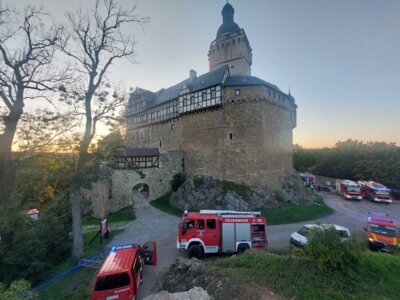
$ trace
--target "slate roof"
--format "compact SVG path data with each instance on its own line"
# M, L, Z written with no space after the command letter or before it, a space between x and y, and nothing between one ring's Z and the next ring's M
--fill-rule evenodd
M166 89L162 89L156 92L154 101L152 105L156 105L179 97L179 93L183 85L186 84L190 92L196 91L219 84L221 84L227 69L227 66L222 66L214 70L194 78L194 79L189 78L177 84Z
M276 85L272 84L254 76L230 76L229 78L228 76L224 83L224 86L241 86L258 85L262 85L275 90L278 92L283 93Z
M129 156L129 157L134 156L132 157L139 156L159 156L160 154L159 149L157 148L128 148L118 151L118 156L122 157Z

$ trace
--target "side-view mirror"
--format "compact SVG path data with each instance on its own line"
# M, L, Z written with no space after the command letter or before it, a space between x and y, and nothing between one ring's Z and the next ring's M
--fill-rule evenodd
M185 235L186 233L186 229L182 229L182 234Z
M148 248L148 245L144 245L143 248L144 250L148 250L149 246Z

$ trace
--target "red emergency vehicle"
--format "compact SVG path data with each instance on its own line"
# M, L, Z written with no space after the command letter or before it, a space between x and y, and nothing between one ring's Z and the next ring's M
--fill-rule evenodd
M265 248L267 244L266 231L266 218L260 216L260 212L246 212L215 210L200 210L200 212L184 212L178 233L177 242L177 248L187 250L189 258L194 257L198 258L202 257L204 253L241 253L251 248Z
M368 219L367 226L366 228L369 247L373 250L378 250L391 251L400 246L399 228L394 219L387 214L368 212Z
M372 181L358 181L361 187L363 197L368 200L376 202L380 202L388 204L392 203L392 201L391 190L385 186L379 183Z
M113 299L124 300L131 300L136 298L142 279L143 264L157 265L157 260L156 241L144 243L143 247L137 244L131 244L119 245L112 248L110 252L99 271L96 278L91 299L94 300L109 300Z
M359 201L362 200L361 187L359 184L353 181L349 180L337 180L336 183L336 189L339 195L343 197L346 200L355 200Z
M313 175L309 173L305 172L306 173L300 173L299 175L303 182L306 187L310 187L311 185L315 185L316 183L316 177Z

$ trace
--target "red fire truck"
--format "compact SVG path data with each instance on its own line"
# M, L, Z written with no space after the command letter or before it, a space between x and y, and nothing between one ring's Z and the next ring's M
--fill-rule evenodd
M360 185L353 181L349 180L336 180L336 189L339 195L343 197L346 200L355 200L359 201L362 200L361 187Z
M266 233L266 218L260 216L260 212L246 212L215 210L200 210L200 212L184 212L179 228L177 240L177 248L187 250L189 258L194 257L198 258L202 257L204 253L242 253L248 249L253 248L265 248L267 244Z
M371 250L376 250L391 251L399 247L400 247L400 243L399 228L395 222L396 221L387 214L368 212L368 219L367 226L365 229L367 232L368 243Z
M370 200L376 202L380 202L388 204L392 203L392 201L391 190L385 186L379 183L372 181L359 181L358 183L360 184L363 197Z

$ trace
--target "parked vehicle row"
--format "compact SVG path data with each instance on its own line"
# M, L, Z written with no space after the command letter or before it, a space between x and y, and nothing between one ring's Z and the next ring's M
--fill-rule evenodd
M379 183L372 181L358 181L358 182L347 180L336 180L336 189L339 195L343 197L346 200L355 200L359 201L365 199L375 202L390 204L393 200L391 194L391 190L385 186Z
M177 240L177 248L186 251L189 258L193 257L200 258L206 253L242 253L249 249L263 249L267 248L266 218L261 216L261 212L242 212L226 210L200 210L200 212L184 212L179 226ZM136 299L139 287L143 280L143 264L157 265L157 256L156 241L146 242L142 247L137 244L126 244L113 247L96 276L91 300ZM391 251L395 248L400 247L400 235L399 228L394 219L386 214L369 212L366 230L368 244L372 250ZM334 229L342 241L346 241L351 235L348 228L336 224L308 224L303 226L298 230L290 235L290 246L302 248L306 246L312 237L313 229ZM353 184L347 183L347 188Z

